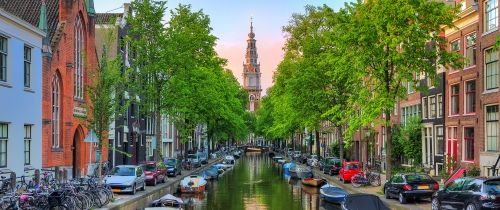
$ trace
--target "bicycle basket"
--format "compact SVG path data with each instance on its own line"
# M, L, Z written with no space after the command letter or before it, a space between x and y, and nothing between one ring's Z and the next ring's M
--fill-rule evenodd
M51 193L48 198L48 202L51 207L60 206L62 205L63 201L63 192L59 191L55 191Z

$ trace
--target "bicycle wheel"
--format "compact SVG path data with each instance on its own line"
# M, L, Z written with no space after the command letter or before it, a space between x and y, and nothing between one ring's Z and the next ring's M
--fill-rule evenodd
M369 181L372 186L380 186L381 184L380 175L376 174L374 174L370 176L370 180Z
M353 176L351 179L351 183L353 187L357 188L361 186L361 183L359 182L360 180L359 181L360 177L358 176Z

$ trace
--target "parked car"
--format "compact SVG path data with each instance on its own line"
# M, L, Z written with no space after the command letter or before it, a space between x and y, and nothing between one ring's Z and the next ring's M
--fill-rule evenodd
M432 210L445 209L463 209L472 210L495 209L500 209L500 178L498 177L484 178L486 177L478 178L473 178L467 177L457 179L450 183L445 187L436 192L432 197Z
M333 157L328 157L330 158L325 158L323 159L319 162L320 168L323 172L325 174L335 175L338 174L341 168L341 160L337 158Z
M409 173L404 173L402 174L396 174L389 180L385 183L384 188L384 193L386 198L389 199L394 197L398 198L401 204L405 204L409 198L413 198L411 199L430 198L439 188L439 184L428 175L427 174Z
M137 190L145 190L145 174L143 169L141 166L133 165L120 165L113 168L110 172L104 179L105 183L111 188L112 192L121 193L121 192L135 194Z
M182 162L178 159L172 158L168 158L170 159L166 159L164 162L167 169L167 176L174 176L181 175Z
M362 165L360 162L354 161L352 162L344 162L342 163L342 167L339 171L339 180L343 181L343 183L347 183L346 182L351 180L351 177L358 173L362 171Z
M316 163L317 165L318 160L318 156L316 155L310 155L310 157L309 155L307 159L306 162L307 160L307 165L310 166L315 166Z
M200 159L200 163L203 164L208 164L208 157L207 153L203 152L199 152L197 153Z
M201 162L200 158L198 154L188 154L187 159L188 157L188 162L189 160L193 168L201 167Z
M145 180L146 184L156 186L158 182L159 183L165 183L167 179L167 170L166 166L162 163L161 163L154 161L147 161L142 163L142 166L144 170L145 176Z

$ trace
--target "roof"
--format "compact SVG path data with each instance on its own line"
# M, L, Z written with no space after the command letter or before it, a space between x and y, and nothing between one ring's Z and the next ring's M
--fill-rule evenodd
M0 0L0 7L10 13L24 20L34 26L37 27L39 23L40 14L40 10L42 2L41 0L18 0L14 3L10 0ZM53 36L59 22L58 13L59 15L59 0L45 0L47 8L47 21L48 31L47 35L49 39L52 39L52 35Z
M96 16L96 24L108 24L112 21L115 21L123 16L123 14L121 13L97 13Z

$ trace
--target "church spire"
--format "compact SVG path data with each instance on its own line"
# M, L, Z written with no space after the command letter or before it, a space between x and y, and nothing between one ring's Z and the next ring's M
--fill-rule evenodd
M47 8L45 0L42 0L42 3L40 8L39 21L38 28L46 33L46 35L42 40L42 44L43 44L42 48L42 52L44 56L51 57L52 55L52 53L50 43L50 38L48 33L47 14Z
M243 86L245 90L249 93L249 103L247 107L249 111L254 112L257 108L260 100L261 94L261 78L260 65L258 61L258 57L257 52L255 36L253 25L253 17L250 20L250 31L248 35L246 52L245 57L245 61L243 65Z

